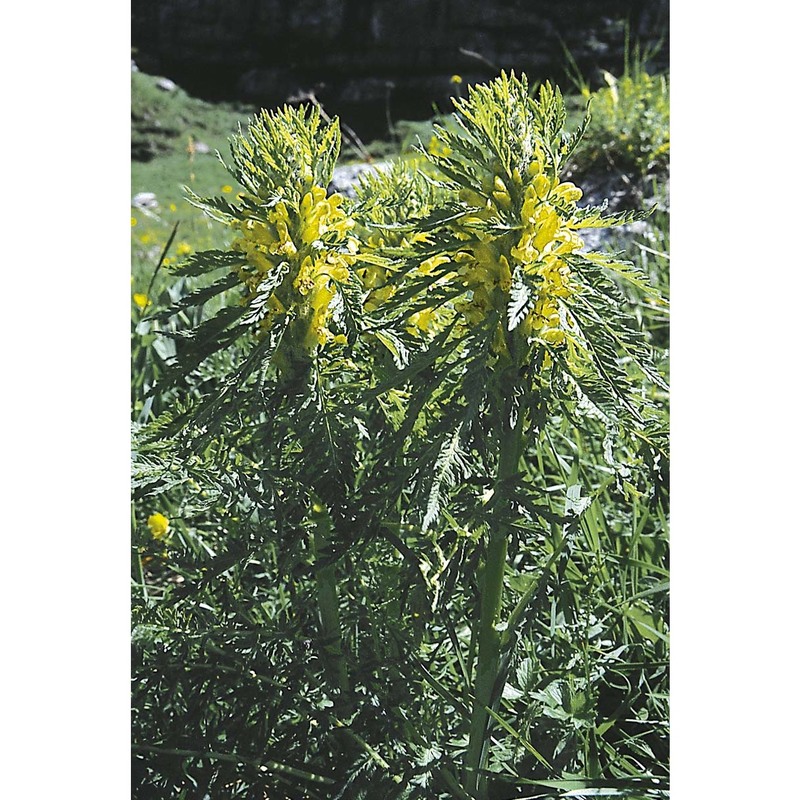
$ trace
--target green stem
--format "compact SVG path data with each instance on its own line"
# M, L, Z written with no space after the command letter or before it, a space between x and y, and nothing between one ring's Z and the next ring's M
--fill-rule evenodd
M489 747L489 709L496 703L495 690L500 669L501 633L498 628L502 606L504 572L506 563L508 538L507 507L507 484L510 478L517 473L521 454L523 419L520 411L514 425L506 426L501 443L495 490L493 519L488 539L482 583L478 623L478 653L475 678L474 699L465 764L465 786L480 800L487 798L488 783L481 773L487 763ZM508 403L505 411L507 420L510 407Z
M333 784L333 780L326 776L312 773L287 765L270 760L256 760L233 753L226 753L178 748L169 748L147 745L132 744L132 751L142 753L150 753L165 756L176 756L186 758L195 758L250 765L260 769L274 772L316 783Z
M336 563L329 560L328 550L330 543L332 526L329 514L322 503L314 502L312 510L312 544L317 565L316 574L318 608L323 636L322 657L329 683L338 691L338 698L343 712L349 713L352 703L350 683L343 647L339 611L339 600L336 579Z

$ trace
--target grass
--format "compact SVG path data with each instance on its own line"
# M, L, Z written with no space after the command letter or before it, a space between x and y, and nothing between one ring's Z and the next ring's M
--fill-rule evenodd
M583 171L613 172L638 180L667 172L669 168L670 144L670 87L668 75L648 73L648 62L655 53L641 51L637 44L632 49L627 45L622 76L616 76L606 71L602 71L603 85L593 90L572 61L571 68L574 83L583 101L590 102L592 122L574 157Z
M131 208L131 300L134 374L139 383L134 407L140 412L144 406L142 395L174 348L172 344L157 335L161 328L159 322L141 322L142 317L173 302L181 288L189 289L187 282L177 284L169 272L170 267L192 252L226 246L228 242L227 232L185 201L184 185L201 195L216 195L233 192L232 179L214 152L226 153L228 139L253 111L249 108L210 104L191 97L178 87L169 92L158 87L159 77L133 71L131 103L131 194L149 193L155 196L155 205Z

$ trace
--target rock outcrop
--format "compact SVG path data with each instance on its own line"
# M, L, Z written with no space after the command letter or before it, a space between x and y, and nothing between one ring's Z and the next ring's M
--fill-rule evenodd
M453 88L449 77L458 73L466 82L487 80L502 68L524 70L533 79L566 80L564 48L570 52L584 75L591 78L597 68L622 71L626 20L633 38L646 46L664 40L660 53L662 68L668 56L668 0L558 0L364 0L132 0L132 39L137 63L144 71L168 76L197 96L241 101L268 107L314 94L330 112L340 114L358 128L363 117L385 122L387 106L395 119L430 117L432 103L447 111ZM370 136L375 132L361 128L360 133Z

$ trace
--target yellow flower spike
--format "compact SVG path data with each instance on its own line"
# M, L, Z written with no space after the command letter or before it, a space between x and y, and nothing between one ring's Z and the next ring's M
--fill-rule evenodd
M267 312L264 317L258 322L262 333L265 333L273 327L280 317L284 316L285 308L282 303L274 293L270 297L267 304Z
M153 537L158 540L162 539L169 532L169 519L160 513L156 512L148 517L147 524Z
M479 324L485 317L491 305L490 299L484 290L478 288L473 292L472 301L464 301L456 305L458 309L463 315L468 324L473 325Z

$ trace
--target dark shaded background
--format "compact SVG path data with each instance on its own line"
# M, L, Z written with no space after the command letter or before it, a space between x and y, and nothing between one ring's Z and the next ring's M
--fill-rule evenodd
M388 108L394 120L429 118L434 104L446 112L453 89L450 78L456 72L467 82L491 79L501 68L525 71L532 80L549 78L561 84L567 82L565 48L570 52L584 77L596 83L599 68L619 74L623 69L625 30L645 48L662 43L652 68L667 68L669 0L379 0L132 0L132 41L134 58L142 71L169 77L195 96L210 100L238 101L265 107L301 100L312 91L330 113L340 115L366 139L385 134Z

